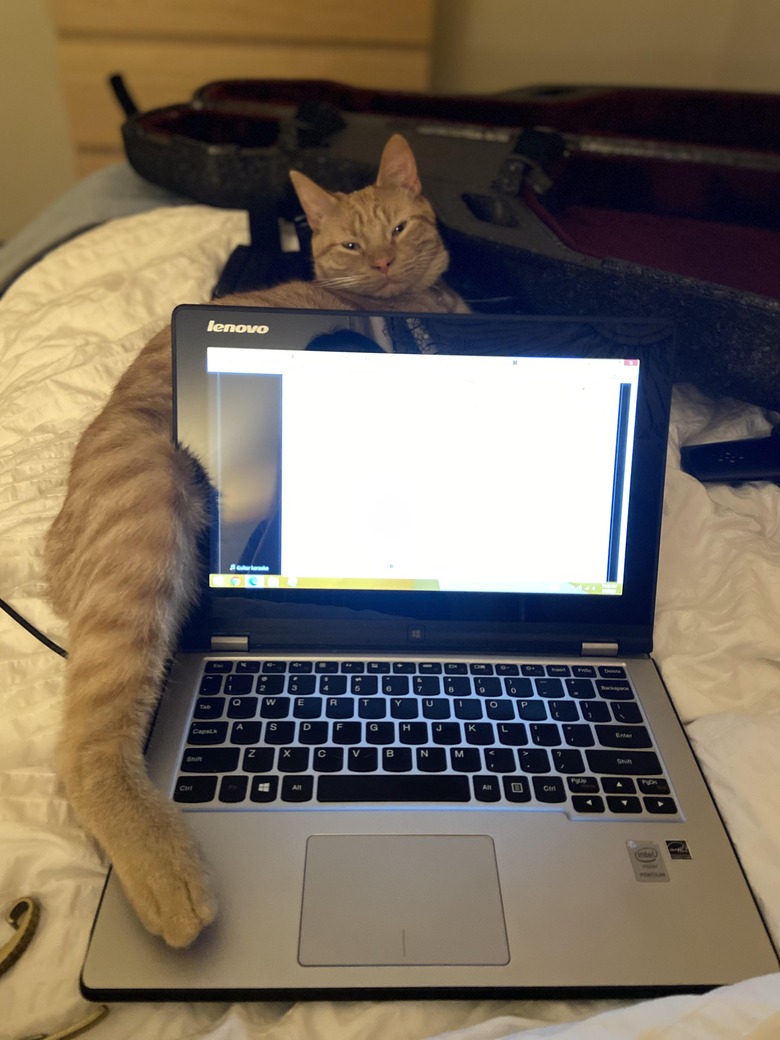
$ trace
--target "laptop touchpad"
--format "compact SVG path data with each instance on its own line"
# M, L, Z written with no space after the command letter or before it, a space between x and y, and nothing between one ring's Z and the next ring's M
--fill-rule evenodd
M308 838L298 961L305 966L386 965L484 965L507 964L509 956L494 846L491 837L480 835L318 835Z

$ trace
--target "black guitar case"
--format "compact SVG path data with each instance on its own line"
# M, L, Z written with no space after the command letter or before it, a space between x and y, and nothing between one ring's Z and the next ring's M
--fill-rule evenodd
M780 96L666 89L575 86L525 88L498 96L450 97L367 90L322 81L253 80L212 83L200 89L189 103L143 113L125 97L124 141L129 162L146 179L211 205L249 210L253 243L233 255L216 290L218 295L310 275L305 226L289 184L288 169L298 168L330 190L350 191L371 182L384 143L394 131L406 135L415 153L425 193L435 208L452 261L447 280L476 310L536 314L673 318L678 330L677 380L780 411ZM302 255L280 252L277 217L296 221L304 247Z

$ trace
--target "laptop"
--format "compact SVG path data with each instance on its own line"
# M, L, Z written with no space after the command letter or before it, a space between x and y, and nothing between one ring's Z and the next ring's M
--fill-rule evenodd
M173 313L174 437L198 458L210 487L211 512L199 603L186 625L148 745L149 774L186 814L214 879L219 916L187 950L173 950L143 930L111 874L100 903L82 973L83 995L98 1000L231 1000L653 993L701 990L778 970L777 956L651 655L674 334L664 321L305 311L186 305Z

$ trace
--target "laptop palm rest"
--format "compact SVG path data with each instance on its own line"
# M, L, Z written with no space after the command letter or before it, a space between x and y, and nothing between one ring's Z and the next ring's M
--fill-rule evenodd
M494 845L491 837L480 835L316 835L308 838L298 961L304 966L395 965L500 965L508 963L509 955Z

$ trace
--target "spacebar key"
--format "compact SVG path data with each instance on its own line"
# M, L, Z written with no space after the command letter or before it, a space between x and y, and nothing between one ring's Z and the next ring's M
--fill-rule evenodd
M342 775L324 775L319 778L317 790L317 801L324 802L469 802L471 797L469 780L468 776L376 775L363 775L358 776Z

